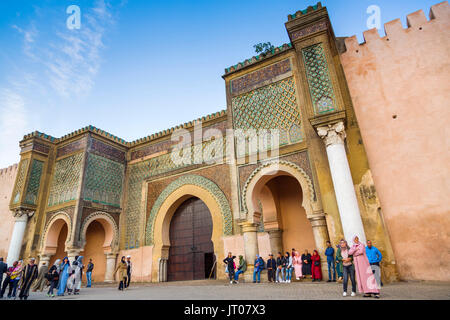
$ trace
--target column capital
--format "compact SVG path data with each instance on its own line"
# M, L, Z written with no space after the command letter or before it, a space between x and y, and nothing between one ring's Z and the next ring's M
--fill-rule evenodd
M29 218L30 218L34 215L35 211L33 210L21 208L17 208L17 209L12 210L13 217L17 220L25 220L25 221Z
M344 122L343 121L339 121L338 123L332 124L317 127L316 129L318 134L322 139L327 147L330 145L339 144L344 144L344 141L346 137Z
M318 227L322 227L327 226L326 219L324 214L320 215L314 215L308 216L308 220L310 221L311 225L313 228Z
M249 222L245 222L238 224L241 226L242 230L243 233L250 232L257 232L258 228L258 224L257 223Z
M118 254L118 253L111 252L109 253L104 254L106 255L106 259L116 259Z

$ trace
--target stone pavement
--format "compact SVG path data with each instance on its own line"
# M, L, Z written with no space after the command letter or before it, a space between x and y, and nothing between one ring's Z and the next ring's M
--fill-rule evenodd
M163 283L132 283L129 289L122 292L117 290L117 285L97 284L92 288L86 288L82 287L80 295L48 298L45 292L31 292L29 300L43 299L66 300L93 300L97 299L108 300L226 300L335 300L348 300L352 299L375 300L374 298L363 298L360 293L355 297L348 296L344 298L342 294L342 284L325 282L313 283L309 280L291 283L262 283L258 284L248 283L231 284L222 280L200 280L196 281L169 282ZM398 282L384 285L381 290L381 300L425 299L430 300L450 300L450 283L420 281L422 282Z

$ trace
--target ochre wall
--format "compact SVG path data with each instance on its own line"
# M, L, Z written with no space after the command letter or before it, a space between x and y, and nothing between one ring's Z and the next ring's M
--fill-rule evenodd
M14 219L9 207L12 192L17 172L18 166L19 165L15 164L11 166L0 170L0 236L0 257L3 257L6 262L9 247L9 243L11 238L12 232L14 225Z
M131 282L150 282L152 273L152 264L153 246L144 246L139 248L127 250L121 250L118 255L116 265L120 262L122 256L126 256L130 255L132 263L133 269L132 268ZM117 280L118 271L114 278Z
M450 5L445 1L432 7L429 22L421 10L407 16L408 28L404 30L399 19L385 24L386 37L380 38L375 28L364 33L365 43L360 46L355 37L346 39L346 52L340 56L347 81L381 205L382 213L393 247L399 276L403 279L450 280L450 246L449 241L450 219L449 196L450 156L448 151L450 147L448 128L450 92L448 77L450 73Z
M62 228L58 237L57 248L55 255L51 257L49 265L53 265L56 260L56 259L60 259L62 263L63 258L67 256L67 252L65 252L65 242L67 237L68 231L67 224L64 224Z
M97 221L92 221L89 225L87 229L86 236L86 244L83 252L79 254L83 256L83 263L86 268L90 258L92 259L94 264L94 269L92 275L92 282L103 282L105 277L106 263L106 256L103 249L103 245L105 240L105 231L101 223ZM86 277L83 277L83 281L86 281Z
M306 217L306 212L302 205L302 191L299 183L293 177L285 176L281 176L273 179L267 183L273 194L279 210L279 218L281 221L283 252L291 252L291 248L295 248L297 251L302 252L306 249L308 249L310 253L315 247L315 243L311 224ZM274 251L274 257L276 254Z

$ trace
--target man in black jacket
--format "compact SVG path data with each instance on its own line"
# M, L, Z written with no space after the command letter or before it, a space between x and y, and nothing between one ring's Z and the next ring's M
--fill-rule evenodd
M230 285L231 284L235 282L234 278L235 272L234 264L234 260L236 257L237 256L232 256L232 253L230 252L229 251L228 255L229 256L222 261L227 265L227 269L230 281Z
M276 262L276 268L277 266L276 275L276 281L274 282L284 282L284 268L286 263L285 259L282 255L281 252L278 252ZM281 272L281 279L280 281L279 275Z
M2 287L3 275L5 273L6 273L8 268L6 263L3 262L3 257L0 257L0 288Z
M273 258L273 254L269 254L269 258L267 261L268 277L268 281L271 282L275 282L275 273L277 268L277 264L275 259Z

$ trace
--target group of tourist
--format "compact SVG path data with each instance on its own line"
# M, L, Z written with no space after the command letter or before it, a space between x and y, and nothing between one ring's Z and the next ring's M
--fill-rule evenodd
M55 297L55 289L58 296L70 295L72 294L76 295L80 294L83 271L85 267L83 264L83 256L76 256L71 264L69 258L57 259L50 268L44 260L39 270L34 258L30 258L28 264L24 265L22 260L14 262L10 268L0 257L0 298L3 298L8 288L7 299L16 299L18 291L20 300L27 300L30 290L35 291L43 291L46 286L48 286L47 297ZM127 256L127 258L123 257L117 267L115 273L120 269L120 277L119 291L129 287L131 278L132 268L131 256ZM86 288L92 287L92 276L94 264L91 258L86 268ZM6 275L5 279L2 278L5 273Z
M343 282L343 297L347 296L348 279L350 279L352 285L351 296L355 296L357 286L359 292L364 294L364 297L372 297L379 298L381 283L380 263L382 258L381 252L368 240L366 248L359 240L358 235L353 238L353 245L350 247L344 238L336 246L336 253L330 241L327 241L327 246L325 253L327 258L328 274L328 282L336 282L336 272L339 281ZM267 264L261 256L257 255L254 262L253 283L260 283L262 270L267 269L268 281L276 283L291 283L294 271L296 279L300 281L310 276L313 282L320 282L322 279L321 262L321 258L317 250L313 250L312 256L306 249L302 255L293 248L291 253L287 252L283 255L280 251L275 259L272 253L268 255ZM227 256L223 261L225 265L225 272L228 273L230 284L239 283L239 275L243 273L247 270L247 263L241 254L239 257L239 263L237 269L234 260L236 257L230 251Z

